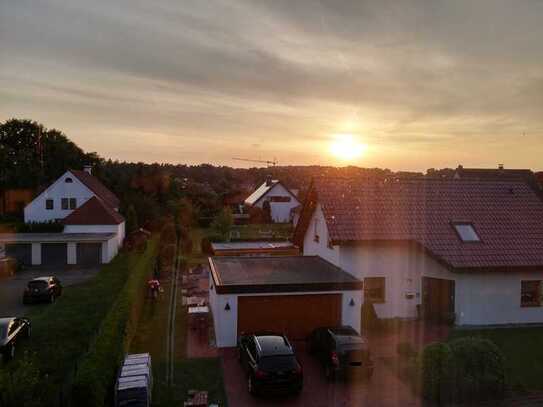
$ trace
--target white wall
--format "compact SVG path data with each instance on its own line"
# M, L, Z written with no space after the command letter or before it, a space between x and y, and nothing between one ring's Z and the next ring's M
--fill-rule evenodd
M116 235L115 240L118 247L122 246L124 240L125 234L125 222L120 223L122 224L116 225L66 225L64 228L63 233L115 233Z
M527 272L523 273L511 272L502 273L485 273L463 274L457 279L456 288L456 297L459 307L457 307L458 323L464 325L507 324L522 323L543 323L543 307L521 307L521 280L543 280L543 274L539 272Z
M217 294L214 288L210 290L209 297L210 307L213 317L216 341L216 347L232 347L237 345L238 296L259 296L282 295L305 295L334 294L338 293L342 294L342 308L341 323L344 325L350 325L360 333L362 294L361 290L353 291L338 291L316 292L281 293L243 294ZM227 303L231 306L229 312L224 309ZM354 306L349 305L352 298L355 304ZM213 281L210 274L210 285Z
M304 255L318 255L360 279L368 277L385 277L385 304L375 304L375 310L380 318L415 318L417 314L417 305L422 303L422 277L430 277L455 280L455 303L456 323L460 325L478 325L524 323L543 323L543 307L520 307L521 280L543 280L542 272L523 273L515 272L453 273L421 251L407 246L375 245L335 247L331 250L327 245L327 232L320 206L318 205L312 219L304 240ZM314 220L318 218L319 243L314 242ZM411 300L405 296L409 293L415 294Z
M328 245L328 233L321 205L317 204L316 208L310 220L308 229L304 238L303 251L303 255L317 255L330 262L336 265L339 265L339 246L334 246L330 248ZM319 241L315 242L315 226L319 237Z
M281 184L277 183L271 188L261 200L257 202L255 206L262 208L265 201L275 196L279 197L283 197L287 196L292 198L290 202L270 202L271 216L273 222L280 223L291 222L291 209L298 206L300 203L297 198L293 195Z
M94 193L78 180L74 175L68 171L25 207L24 212L24 218L26 223L33 222L43 222L58 219L62 219L69 215L74 210L61 210L61 198L76 198L78 208L82 205L89 199L94 196ZM53 199L54 203L54 210L46 210L45 203L47 199ZM68 177L72 179L72 183L66 183L65 180Z

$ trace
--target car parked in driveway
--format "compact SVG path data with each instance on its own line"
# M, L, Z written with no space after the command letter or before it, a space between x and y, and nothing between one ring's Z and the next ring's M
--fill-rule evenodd
M49 276L45 277L37 277L27 283L27 286L23 294L23 304L26 304L38 302L48 302L53 303L62 293L62 286L60 280L53 276Z
M368 378L372 376L374 367L367 340L350 326L341 326L339 327L324 327L315 329L308 338L308 347L309 353L315 356L323 365L326 377L329 381L333 381L337 378L344 378L362 376Z
M297 394L301 392L303 385L303 368L297 359L293 348L285 335L266 333L260 334L241 335L238 342L239 358L242 365L247 374L247 386L250 394L277 394L292 393Z
M29 338L31 334L31 324L28 318L6 317L4 318L0 318L0 353L2 354L4 361L10 360L14 357L16 344L23 338Z

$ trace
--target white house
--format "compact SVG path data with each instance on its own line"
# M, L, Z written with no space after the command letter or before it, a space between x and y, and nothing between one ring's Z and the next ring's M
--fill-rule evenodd
M26 223L35 222L44 222L64 219L76 209L84 204L86 201L95 196L100 199L107 205L115 210L119 208L119 199L95 177L91 173L91 166L86 166L84 171L76 170L68 170L51 185L41 193L24 208L24 219Z
M530 186L522 180L501 181L489 180L389 180L380 183L357 179L320 178L313 181L295 232L295 242L302 248L304 255L318 255L364 281L364 300L372 302L379 318L421 318L442 319L454 315L457 325L487 325L543 322L543 202Z
M362 291L362 282L358 279L319 257L313 256L228 257L210 257L210 282L209 301L214 323L216 342L218 347L236 347L238 335L244 332L268 331L283 332L292 340L304 340L316 327L327 326L349 325L360 331Z
M64 226L63 233L34 233L4 234L0 235L0 244L5 247L6 254L16 258L21 264L59 267L69 265L94 266L109 262L117 253L123 242L125 235L125 220L118 211L119 199L92 175L90 167L86 167L84 171L69 170L25 207L24 214L26 223L37 222L60 221Z
M269 202L272 221L276 223L286 223L292 221L292 209L300 205L300 203L295 194L286 187L278 180L272 180L270 176L268 179L249 196L245 201L245 205L258 207L262 209L264 206L265 202Z

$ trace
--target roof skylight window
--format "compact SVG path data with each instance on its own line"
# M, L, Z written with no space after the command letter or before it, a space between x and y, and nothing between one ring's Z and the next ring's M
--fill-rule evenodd
M460 239L464 242L480 242L480 238L474 228L472 224L466 223L458 223L453 225Z

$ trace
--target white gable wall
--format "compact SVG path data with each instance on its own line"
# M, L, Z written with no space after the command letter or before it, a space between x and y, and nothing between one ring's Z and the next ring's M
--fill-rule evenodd
M86 201L95 195L93 192L77 179L74 175L68 171L25 207L24 212L25 223L34 222L45 222L64 218L73 212L73 210L61 210L61 198L76 198L78 207L82 206ZM46 209L46 199L53 199L55 205L51 211ZM66 183L64 179L69 178L73 179L71 183Z
M543 323L543 307L520 307L521 280L543 280L543 274L539 272L513 272L453 273L422 251L403 245L376 245L328 247L328 234L321 207L317 205L304 239L303 255L317 255L327 260L360 279L368 277L385 277L385 304L375 304L375 310L380 318L417 318L417 305L422 303L422 277L429 277L455 280L455 302L456 324L461 325L482 325L528 323ZM314 230L316 218L319 242L314 241ZM410 292L415 296L410 299L405 296Z
M280 183L277 183L254 205L260 208L263 208L264 202L272 197L289 197L291 198L290 202L270 202L271 216L273 222L280 223L291 222L291 209L297 207L300 203L297 198L293 195Z
M328 233L321 205L317 204L316 208L310 221L308 229L304 238L303 251L303 255L317 255L335 265L339 267L339 255L340 251L339 246L333 246L331 249L328 245ZM315 239L315 226L318 237L318 243Z

